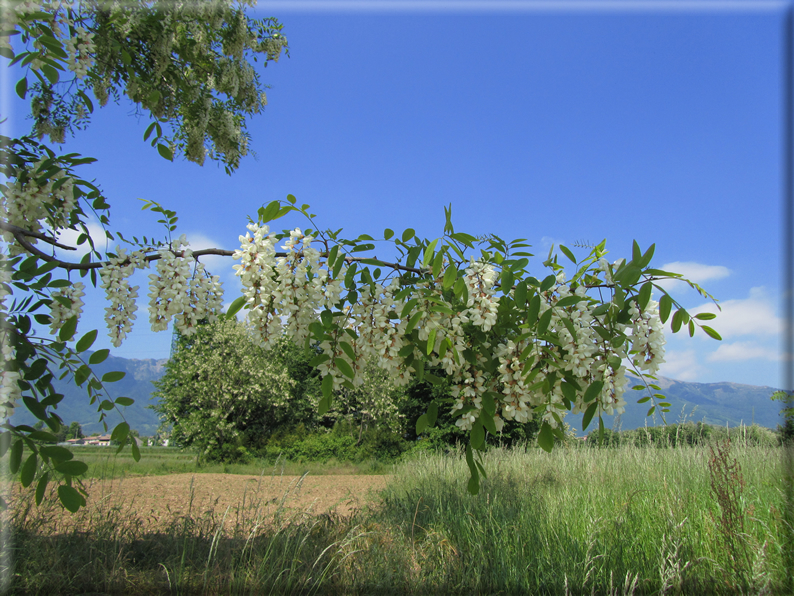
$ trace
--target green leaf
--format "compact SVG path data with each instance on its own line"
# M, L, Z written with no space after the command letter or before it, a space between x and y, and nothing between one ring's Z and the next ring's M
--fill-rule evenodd
M575 264L577 263L576 259L574 255L568 248L561 244L558 246L565 256Z
M246 299L243 295L234 300L228 308L225 314L227 320L232 320L235 316L243 307L246 303Z
M539 446L547 452L551 452L553 450L554 442L554 438L551 426L548 422L544 421L539 432L537 441Z
M109 353L109 349L100 349L90 355L89 360L89 364L93 365L98 364L104 361L108 357Z
M161 95L160 91L155 89L149 94L147 99L149 104L151 105L155 105L160 100L161 96Z
M344 341L340 341L339 344L342 349L352 362L355 362L357 359L355 352L352 346L348 343Z
M168 146L161 143L157 143L157 149L160 156L169 161L173 161L174 156L172 150Z
M636 240L633 240L632 251L632 260L636 266L642 258L642 253L640 248Z
M646 415L646 417L653 415L653 414L655 411L656 406L652 406L649 410Z
M324 397L330 399L332 395L334 384L333 378L331 374L327 374L327 375L323 377L321 386L323 395Z
M665 293L661 297L659 303L659 312L660 320L664 323L667 321L673 305L673 301L669 295Z
M652 296L653 284L650 282L646 282L641 288L639 293L638 300L639 305L640 309L644 311Z
M131 445L131 451L133 458L136 462L140 461L141 456L137 441L133 438Z
M434 278L438 278L440 274L441 270L443 266L444 257L446 250L442 248L442 250L438 252L433 260L432 269L432 274Z
M59 332L58 336L60 341L67 341L71 340L76 330L77 324L77 316L72 316L64 323Z
M705 312L707 313L699 313L695 315L694 316L695 319L702 320L712 320L716 318L717 317L716 313L711 313Z
M16 474L19 470L21 464L21 460L23 452L23 441L19 439L11 445L9 459L9 470L12 474Z
M538 323L538 329L537 331L538 335L542 335L546 333L550 324L552 315L552 308L548 308L540 317Z
M437 419L438 413L438 406L434 401L428 406L427 417L428 426L433 427L435 424Z
M556 276L552 274L546 277L541 284L539 288L540 292L544 292L550 289L556 282Z
M527 323L532 326L538 319L539 312L541 304L541 299L539 295L535 294L530 300L527 315Z
M520 309L524 308L527 298L527 284L525 280L521 280L515 287L514 298L516 306Z
M443 289L446 290L450 288L455 282L457 278L458 271L454 264L450 263L445 272L443 279Z
M354 378L355 374L351 366L348 362L341 358L336 358L334 361L337 369L344 375L352 380Z
M503 267L501 275L501 289L505 294L509 293L513 285L514 281L514 276L512 270L508 267Z
M88 465L81 461L70 460L60 463L54 466L55 470L63 474L71 476L78 476L84 474L88 469Z
M114 428L111 434L111 440L114 440L122 444L125 442L130 430L128 423L124 422L121 422Z
M429 357L432 354L435 347L436 338L437 332L437 328L433 328L428 334L427 347L426 353Z
M419 436L425 431L429 424L427 414L421 414L417 420L416 425L416 435Z
M154 130L157 123L156 121L150 124L147 128L144 134L143 141L147 141L149 137Z
M479 419L482 423L484 428L493 435L497 435L498 433L497 429L495 424L493 415L490 415L484 412L483 411L480 415Z
M117 405L126 407L130 406L134 404L134 400L128 397L122 397L119 397L114 400Z
M86 333L77 343L75 347L76 352L79 353L83 352L89 349L96 339L98 334L98 330L93 330Z
M384 230L384 240L388 240L392 238L394 235L394 231L388 228Z
M603 381L594 381L587 389L583 397L583 402L588 403L596 399L602 390L604 385Z
M423 315L423 311L419 311L414 314L410 319L406 327L405 334L409 334L419 322Z
M581 301L585 300L587 298L581 296L571 295L572 296L567 296L557 301L556 306L562 308L574 305Z
M701 328L704 332L714 339L718 340L722 340L721 336L712 328L708 326L703 325Z
M586 430L596 412L598 404L594 401L587 409L583 417L583 424L582 431Z
M636 263L638 267L643 268L647 266L650 262L654 254L655 248L655 244L652 244L647 250L638 263Z
M23 487L27 488L33 482L37 468L37 455L33 452L26 460L20 472L20 481Z
M27 78L21 78L17 83L15 88L16 92L20 98L24 100L25 98L28 87L27 82Z
M485 433L482 423L479 418L473 425L471 431L470 442L472 447L476 449L481 449L484 443Z
M48 64L43 64L40 69L48 79L52 85L56 85L59 80L59 73L57 69L52 66Z
M433 257L435 252L435 247L439 239L435 239L428 245L424 252L422 264L422 268L427 268L428 264Z
M415 230L410 228L408 228L403 232L402 237L402 242L406 242L412 238L413 238L415 234Z
M59 499L63 506L69 511L73 513L77 512L81 506L85 506L86 504L85 498L75 489L73 487L66 485L60 485L58 488L58 493Z
M101 381L104 383L111 383L119 381L125 377L126 373L121 371L113 371L103 374Z
M37 507L42 503L46 490L47 485L49 481L49 473L45 471L42 477L38 481L35 493L35 500Z
M35 441L39 441L49 443L53 443L57 442L57 436L49 432L41 430L37 430L39 431L34 431L28 434L28 438L29 438Z
M319 354L310 360L309 365L311 368L315 368L321 364L325 362L330 360L330 356L327 354Z
M684 319L684 313L683 309L678 309L674 314L672 319L671 326L673 333L677 333L680 329Z

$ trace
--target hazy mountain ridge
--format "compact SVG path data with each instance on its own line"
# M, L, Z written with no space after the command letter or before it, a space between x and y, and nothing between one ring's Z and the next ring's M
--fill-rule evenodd
M683 417L694 422L702 421L708 424L738 426L741 422L748 425L753 422L772 429L782 422L779 403L769 398L777 389L772 387L748 385L729 382L707 383L686 382L660 377L657 382L671 407L665 418L668 423L679 422ZM129 359L111 356L102 363L92 367L99 378L108 371L122 371L127 374L120 382L105 384L110 400L123 396L136 400L134 405L120 409L129 425L145 436L154 434L159 426L159 420L155 412L146 407L155 403L152 397L154 387L152 383L164 375L167 359ZM78 388L65 379L55 382L56 389L64 395L64 400L58 405L57 412L67 424L75 420L81 424L85 432L105 432L98 421L97 403L90 406L85 388ZM628 388L624 397L628 403L626 411L618 420L612 416L605 416L604 421L606 427L626 430L663 423L659 412L647 420L645 415L652 403L636 404L637 400L646 395L648 391L634 391L629 388L640 383L636 378L629 376ZM37 420L21 406L12 418L12 424L33 424ZM106 419L110 429L123 419L118 412L110 411ZM582 435L581 416L570 415L565 419ZM587 430L597 427L597 420Z

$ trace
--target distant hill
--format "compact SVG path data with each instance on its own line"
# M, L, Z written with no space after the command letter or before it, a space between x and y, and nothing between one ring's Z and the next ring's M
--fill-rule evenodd
M671 405L670 412L665 414L666 423L675 423L681 421L682 417L689 421L724 426L749 425L753 423L773 429L782 422L780 402L771 401L770 397L777 389L772 387L748 385L728 382L710 383L686 382L660 377L656 384L662 388L657 392L665 396ZM608 429L619 425L622 430L632 430L646 425L651 426L664 424L658 412L649 418L645 416L653 403L636 404L637 400L649 394L647 391L633 391L631 387L640 384L638 379L629 376L628 388L624 397L627 403L626 412L617 419L613 416L605 416L604 423ZM581 428L582 415L569 416L565 419L582 435ZM587 433L595 426L591 423Z
M671 406L671 411L665 415L668 424L678 422L683 414L688 420L715 425L737 426L742 423L748 425L754 422L765 427L774 428L781 422L779 402L774 402L769 398L777 389L771 387L747 385L727 382L713 383L684 382L660 377L658 383ZM155 403L151 396L154 389L152 383L164 374L167 360L141 359L128 359L110 356L104 363L93 367L99 376L110 371L122 371L126 373L125 378L106 387L111 398L126 396L134 399L136 404L122 409L127 422L143 436L153 435L159 426L159 418L147 406ZM85 389L77 388L66 380L55 382L57 390L66 396L56 410L66 423L79 422L86 433L103 432L95 406L90 406ZM628 389L625 398L628 404L624 414L617 420L611 416L604 417L605 427L612 428L618 423L621 429L626 430L663 424L658 414L646 419L645 415L651 403L637 404L636 401L648 393ZM36 420L23 408L18 409L12 419L12 424L33 424ZM582 436L581 416L570 415L566 419ZM110 428L122 420L119 414L114 411L108 414L107 423ZM629 387L639 384L636 378L629 377ZM592 422L589 431L596 426Z
M157 414L146 407L154 403L151 395L154 390L152 382L163 376L167 360L143 359L128 359L110 356L102 363L91 367L100 379L104 373L112 371L121 371L127 374L121 381L105 384L110 400L121 396L133 398L135 402L132 406L119 408L132 429L136 429L143 436L152 436L160 425ZM89 399L85 388L76 387L69 376L62 381L54 381L55 389L65 397L55 410L67 425L75 420L80 423L84 433L104 432L102 424L98 422L97 404L89 405ZM23 407L17 409L11 420L11 424L34 424L37 420ZM109 411L106 420L109 430L123 420L117 411Z

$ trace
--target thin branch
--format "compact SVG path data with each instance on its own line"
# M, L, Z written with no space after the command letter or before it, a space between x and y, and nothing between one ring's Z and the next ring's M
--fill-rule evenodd
M59 243L54 239L41 233L23 229L8 223L4 221L0 221L0 229L10 232L16 237L20 235L36 238L61 249L75 251L77 248L65 245Z
M42 239L58 247L76 251L74 247L65 247L40 234L28 231L0 221L0 228L11 232L22 247L30 253L47 262L54 262L58 267L67 271L99 269L105 266L109 262L79 263L73 263L64 261L43 252L26 240L25 236L31 236ZM365 260L377 260L380 266L388 267L394 270L415 273L421 275L427 272L420 269L382 261L368 257L352 257L346 256L345 260L348 264ZM233 256L235 251L213 248L194 250L192 256L196 261L202 256ZM144 260L148 262L159 260L162 256L158 253L144 256ZM291 255L280 251L273 256L285 258ZM184 251L173 252L178 257L184 257ZM327 253L321 253L320 258L327 258Z

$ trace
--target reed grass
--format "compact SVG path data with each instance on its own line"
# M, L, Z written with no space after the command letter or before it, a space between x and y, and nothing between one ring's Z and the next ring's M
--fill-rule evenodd
M580 595L607 594L786 594L784 511L782 448L723 444L669 449L631 447L559 449L550 454L537 449L490 449L483 457L488 477L482 480L479 496L466 493L468 470L461 454L421 454L396 466L390 483L370 505L347 516L291 511L288 507L292 486L275 510L265 508L256 490L235 513L195 507L151 532L133 510L103 505L70 531L51 531L60 513L54 505L38 509L25 501L4 520L13 530L12 558L5 569L8 593L19 594L536 594Z

